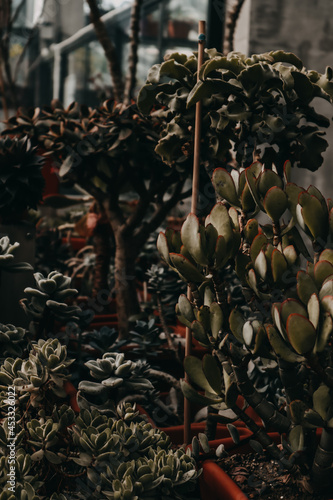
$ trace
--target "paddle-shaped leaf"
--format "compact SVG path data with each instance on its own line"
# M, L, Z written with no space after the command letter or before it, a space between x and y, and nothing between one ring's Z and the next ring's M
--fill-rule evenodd
M288 202L287 196L283 190L278 187L274 186L268 190L264 199L264 207L266 212L273 221L274 223L278 223L283 214L287 208Z
M325 421L327 418L328 411L331 405L330 388L323 384L313 393L313 408Z
M184 277L186 281L197 283L202 282L206 279L193 264L184 256L180 254L171 253L170 256L171 263L172 263L182 277Z
M281 336L277 331L272 325L267 325L266 330L270 343L274 351L278 357L280 357L287 362L292 363L298 363L303 362L304 358L298 355L288 347L286 343L283 340Z
M206 243L205 239L204 228L200 226L198 217L194 214L190 213L186 218L182 226L181 231L181 238L183 243L195 261L199 264L203 266L208 265L208 259L206 253Z
M206 354L203 359L202 363L203 371L209 384L212 388L216 394L220 395L222 388L222 375L217 363L216 359L210 354Z
M240 206L239 199L236 192L236 188L232 176L224 168L218 168L213 171L212 181L215 188L218 194L229 203L236 206Z
M320 305L318 297L315 293L311 295L311 296L307 306L308 314L309 319L313 325L316 330L317 328L319 323L320 311Z
M218 333L222 330L223 322L223 315L222 310L219 304L215 302L212 302L210 306L210 326L212 334L212 335L216 340L218 337Z
M221 403L223 400L220 398L216 398L216 399L201 395L189 384L183 380L179 383L181 384L181 389L183 393L186 398L187 399L192 402L203 406L213 405L214 404Z
M206 377L203 371L202 365L202 361L198 358L194 356L186 356L184 360L184 368L186 372L189 376L191 381L197 385L202 389L211 393L213 390L208 382Z
M307 353L311 351L315 345L316 339L316 331L314 327L310 321L306 318L299 314L296 313L289 315L286 328L289 340L292 346L298 354L302 355Z

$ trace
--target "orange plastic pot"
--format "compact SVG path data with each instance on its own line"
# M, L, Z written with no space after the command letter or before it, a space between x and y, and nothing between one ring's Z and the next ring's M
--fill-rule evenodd
M209 442L212 449L216 449L221 443L225 444L226 449L233 447L234 443L226 426L222 424L218 424L216 432L216 439ZM174 444L179 445L184 444L184 425L178 425L180 426L166 427L160 427L160 429L166 433ZM204 433L206 425L204 421L199 423L193 423L191 426L191 434L190 432L191 440L194 436L198 436L199 433ZM239 427L238 429L241 441L249 437L253 434L245 427Z
M203 471L199 479L200 491L202 500L245 500L248 498L240 489L232 479L213 461L205 461L203 464Z

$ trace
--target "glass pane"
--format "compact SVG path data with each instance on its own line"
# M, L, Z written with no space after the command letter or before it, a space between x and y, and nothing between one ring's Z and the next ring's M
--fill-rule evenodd
M198 21L206 18L207 10L208 0L169 0L167 10L168 21L164 29L164 36L169 38L178 39L197 40Z

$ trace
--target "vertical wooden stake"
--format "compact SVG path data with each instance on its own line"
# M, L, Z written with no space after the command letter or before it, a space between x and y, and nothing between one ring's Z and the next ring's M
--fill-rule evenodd
M192 193L191 212L195 214L197 212L197 208L199 185L200 153L201 139L201 125L202 103L200 100L196 105L195 127L194 146L193 176L192 187ZM198 58L197 81L199 81L199 72L204 60L204 45L206 30L206 25L205 21L199 21L198 30L199 35L198 44ZM184 444L190 444L191 440L191 412L190 403L185 397L184 402ZM191 355L192 334L190 329L186 327L186 333L185 356ZM188 286L187 296L191 301L191 290ZM189 381L188 373L185 373L185 381Z

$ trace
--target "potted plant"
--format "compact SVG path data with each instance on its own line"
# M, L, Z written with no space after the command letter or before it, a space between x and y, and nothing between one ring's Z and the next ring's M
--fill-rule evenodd
M329 123L309 105L316 96L332 101L332 71L329 67L324 75L307 71L296 56L278 51L248 58L233 52L226 57L207 50L207 59L200 71L200 80L191 89L182 84L182 75L194 70L193 58L174 55L158 68L161 74L165 63L175 67L176 82L165 90L156 78L148 84L138 104L147 111L155 101L167 103L167 94L175 100L170 108L168 127L156 150L169 161L178 161L184 142L191 140L192 105L199 100L203 100L203 124L206 137L202 152L202 163L211 173L218 201L204 221L189 213L180 231L160 233L158 247L163 259L191 288L192 298L181 295L176 309L180 321L190 328L195 338L210 351L202 361L190 355L183 363L192 383L182 382L182 390L189 400L209 406L207 431L212 437L218 421L226 422L226 408L229 421L241 419L252 433L256 452L264 450L285 469L295 482L301 478L304 491L318 491L328 495L332 493L331 469L332 461L332 363L331 350L333 323L332 293L333 265L333 206L314 185L306 189L290 181L295 166L316 170L322 162L321 154L327 145L320 128ZM255 367L270 374L271 383L276 387L275 395L268 396L265 387L259 391L250 378ZM266 425L258 425L239 403L240 394ZM278 433L280 444L269 434L270 429ZM224 167L213 168L219 159L224 160ZM177 138L171 133L176 123L179 128ZM171 152L170 141L179 143Z
M136 290L135 277L135 260L152 232L158 228L172 208L181 200L189 196L189 190L183 191L184 183L190 172L187 168L168 168L154 152L159 136L161 120L142 117L136 106L132 105L125 109L121 105L115 106L113 101L106 101L100 108L92 109L73 103L68 109L64 109L58 102L52 102L52 109L45 109L42 114L32 121L37 128L42 120L48 126L48 132L36 136L48 153L57 160L60 166L59 174L62 179L76 184L93 196L97 204L106 215L113 231L115 242L115 285L117 293L118 321L120 338L128 336L129 328L128 318L140 312ZM124 200L124 193L130 194L130 199ZM170 195L166 200L166 192Z
M59 498L97 498L104 499L117 497L121 499L150 495L156 497L162 493L178 499L188 498L188 491L193 491L193 498L198 498L195 494L197 472L194 459L182 449L172 450L170 440L164 432L152 427L136 410L135 406L128 403L116 406L110 416L91 408L82 410L78 414L68 404L68 394L72 398L72 390L68 384L69 374L68 369L73 360L67 359L66 347L60 345L56 338L34 343L27 359L5 359L0 367L1 410L0 415L0 446L2 454L0 466L0 481L2 485L2 498L10 500L17 498L40 498L39 495L54 499ZM15 434L15 452L10 449ZM17 426L15 420L21 423ZM15 473L12 479L12 469Z

